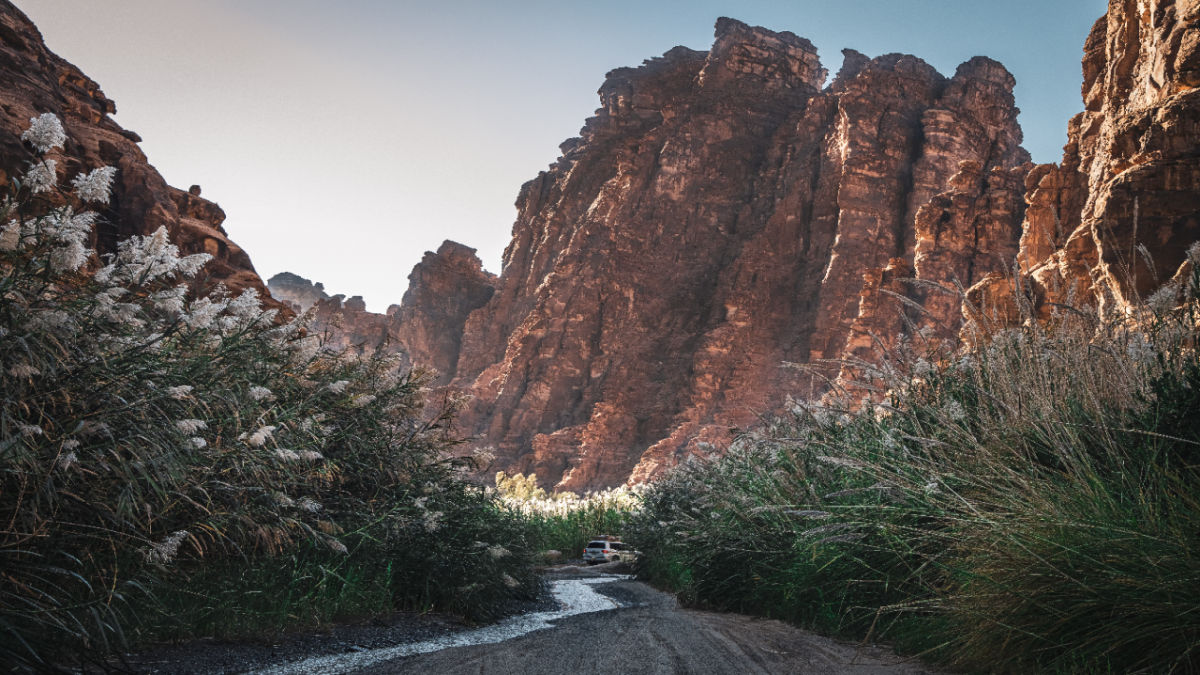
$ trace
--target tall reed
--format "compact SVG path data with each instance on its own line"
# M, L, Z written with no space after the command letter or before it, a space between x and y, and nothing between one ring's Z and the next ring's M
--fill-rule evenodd
M795 405L790 417L738 442L725 458L685 465L647 491L644 510L631 523L632 540L647 553L644 569L650 579L676 589L695 603L780 617L827 632L894 641L900 648L977 672L1197 672L1200 668L1200 478L1200 363L1196 349L1200 247L1192 247L1190 272L1126 316L1101 318L1094 310L1064 308L1048 320L982 335L974 348L935 358L910 345L871 373L890 391L876 404L834 400L825 405Z
M32 149L25 173L10 180L0 206L0 558L0 662L41 670L69 658L96 658L144 639L235 631L274 630L325 621L340 613L435 607L483 618L536 588L525 546L526 527L463 479L461 461L445 459L445 450L457 442L449 427L457 401L426 406L426 375L401 369L395 358L379 354L361 358L328 350L302 317L284 323L249 290L237 295L193 281L210 257L203 253L182 255L164 229L120 242L115 253L99 259L88 247L98 215L87 207L107 203L115 168L80 171L64 190L56 154L67 138L57 118L49 114L35 118L23 139Z

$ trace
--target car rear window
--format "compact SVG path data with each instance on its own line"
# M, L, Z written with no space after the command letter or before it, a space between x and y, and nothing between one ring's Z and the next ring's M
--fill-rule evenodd
M593 541L588 544L586 548L596 548L603 549L608 547L608 542L600 541Z

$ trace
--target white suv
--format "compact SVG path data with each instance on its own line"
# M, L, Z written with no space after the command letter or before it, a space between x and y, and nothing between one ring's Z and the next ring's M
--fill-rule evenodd
M589 565L601 563L622 561L631 562L637 559L638 553L633 548L621 542L597 539L589 542L583 551L583 558Z

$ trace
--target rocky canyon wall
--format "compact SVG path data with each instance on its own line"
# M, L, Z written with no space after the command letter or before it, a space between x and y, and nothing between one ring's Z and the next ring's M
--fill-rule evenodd
M900 303L890 292L932 309L949 332L958 328L959 305L930 290L932 284L968 286L1009 266L1017 251L1029 157L1023 149L1012 94L1014 79L998 62L976 57L947 77L916 57L894 54L873 59L849 50L831 83L811 43L801 38L721 18L709 52L676 48L638 67L612 70L600 90L601 107L552 167L522 187L517 202L518 216L500 277L476 278L469 302L425 292L432 267L462 269L450 244L421 262L397 317L411 330L401 341L474 398L461 419L466 431L495 447L499 469L537 473L544 485L577 490L648 479L692 454L723 443L778 405L785 394L819 395L825 384L784 362L815 364L872 349L873 335L892 341L904 329Z
M58 115L68 136L64 149L51 154L57 161L60 184L78 174L105 165L117 167L110 203L92 235L91 246L101 253L115 252L116 241L134 234L146 235L164 226L183 254L206 252L214 256L196 281L202 290L223 283L234 292L253 287L270 304L270 297L245 251L231 240L222 226L226 214L215 204L200 197L200 187L194 186L186 191L169 186L138 147L138 134L121 128L110 116L116 112L115 103L104 95L98 84L48 49L35 25L8 0L0 0L0 186L23 174L27 162L33 157L31 149L19 139L33 117L48 112Z
M577 490L650 479L689 456L719 445L779 406L786 395L820 396L830 379L854 377L841 363L849 357L869 360L913 331L953 339L962 325L961 290L992 319L1021 320L1012 303L1014 271L1033 301L1086 301L1118 309L1151 291L1178 267L1198 234L1197 13L1197 0L1114 0L1084 47L1084 112L1072 120L1062 165L1033 166L1021 145L1011 75L996 61L976 56L947 78L916 57L896 54L870 58L849 49L831 82L809 41L721 18L711 51L677 48L638 67L612 70L599 90L601 107L550 168L520 188L517 219L499 278L483 273L476 258L451 241L419 263L401 307L389 311L390 341L440 372L442 385L474 395L461 420L480 445L494 445L500 470L536 472L544 486Z
M1040 166L1026 178L1028 207L1018 256L1021 289L1043 315L1053 303L1094 304L1107 313L1119 312L1145 298L1182 267L1188 249L1200 236L1200 0L1110 0L1107 14L1095 23L1084 48L1082 90L1084 110L1070 121L1062 164ZM1011 279L991 278L971 290L973 304L1003 320L1016 317Z

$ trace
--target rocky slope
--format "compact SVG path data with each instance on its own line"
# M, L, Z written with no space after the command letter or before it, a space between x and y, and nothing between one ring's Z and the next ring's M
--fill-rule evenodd
M1043 315L1053 302L1098 304L1104 312L1119 312L1149 295L1183 265L1187 249L1200 238L1200 4L1197 0L1110 0L1108 13L1095 23L1084 48L1082 95L1086 109L1070 121L1062 164L1040 166L1028 176L1027 210L1018 258L1024 292ZM994 277L972 289L971 298L978 306L1007 320L1018 318L1010 281Z
M69 138L64 149L51 154L57 160L60 183L101 165L117 166L110 206L102 214L104 220L93 234L92 246L102 253L114 251L117 240L135 234L149 234L164 225L183 254L207 252L214 256L197 281L202 288L224 283L234 291L254 287L264 299L269 297L247 254L230 239L221 225L226 215L216 204L201 198L198 185L186 191L169 186L138 147L138 135L122 128L109 117L116 112L115 103L104 95L99 86L71 64L49 51L35 25L8 0L0 0L0 185L6 185L10 177L22 175L32 152L19 138L33 117L49 111L59 116Z

